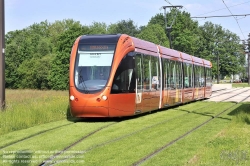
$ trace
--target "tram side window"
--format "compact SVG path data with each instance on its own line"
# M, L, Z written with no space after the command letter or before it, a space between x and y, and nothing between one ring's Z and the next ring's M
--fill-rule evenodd
M176 87L177 89L181 89L182 87L182 67L180 62L176 62L176 74L175 72L176 78Z
M131 52L124 57L119 66L116 72L113 82L111 90L111 93L134 93L135 91L135 72L134 68L135 68L134 54L135 53Z
M151 72L151 77L152 83L151 81L152 87L150 88L157 90L159 89L160 81L159 72L159 68L158 59L159 61L158 57L156 57L152 56L151 59L152 64L151 65L151 69L152 67Z
M135 64L136 69L136 73L137 87L138 92L142 92L143 86L143 78L142 67L143 69L142 55L138 53L137 53L135 57L135 61L136 65Z
M194 66L195 74L195 87L204 87L205 82L204 77L204 67L200 66Z
M212 86L212 81L211 72L211 68L205 68L206 70L206 85L207 87Z
M164 89L181 89L183 87L182 72L182 63L180 62L170 60L166 59L163 60L164 68L164 73L163 73L165 78L164 79Z
M152 85L151 74L151 56L147 55L144 55L143 58L143 71L144 75L143 80L143 86L144 92L146 89L146 91L151 89Z
M194 69L194 79L195 87L199 87L199 74L200 74L199 70L199 66L196 66L195 64Z
M163 73L164 85L164 89L168 89L168 81L169 75L168 77L169 72L168 74L169 70L169 66L168 68L169 62L169 60L167 59L163 59Z
M200 77L199 81L200 87L204 87L205 85L205 78L204 80L205 76L205 67L201 66L200 67Z
M185 88L189 88L193 87L192 74L193 70L192 72L192 65L187 63L184 63L184 86Z
M168 89L176 89L176 62L174 61L169 60L168 71Z

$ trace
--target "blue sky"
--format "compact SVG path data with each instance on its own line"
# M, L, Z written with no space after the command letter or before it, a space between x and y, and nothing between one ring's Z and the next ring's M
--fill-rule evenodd
M136 26L146 25L151 18L152 17L159 13L163 13L165 11L159 9L163 6L171 5L180 5L184 6L182 10L188 12L193 16L204 16L231 15L231 13L235 15L242 14L250 14L250 0L212 0L208 1L200 0L124 0L51 0L5 0L5 33L10 31L23 29L35 23L47 20L52 23L56 20L73 19L76 21L80 21L82 25L89 25L93 22L103 22L109 25L111 23L115 23L121 20L126 20L131 19L138 25ZM233 18L235 17L217 18L197 19L199 25L203 25L207 21L211 21L212 23L221 25L223 28L235 33L242 39L247 39L250 32L250 15L246 17L241 17ZM225 4L229 7L229 11L225 5Z

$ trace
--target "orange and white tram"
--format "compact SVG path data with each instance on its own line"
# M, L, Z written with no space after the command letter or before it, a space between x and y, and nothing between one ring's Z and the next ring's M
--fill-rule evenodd
M70 73L69 86L70 110L72 115L76 117L112 117L133 116L133 115L164 108L171 106L196 100L210 97L212 84L211 75L211 69L212 65L209 61L192 56L182 52L167 48L124 34L119 34L115 35L92 35L80 36L73 45L70 60Z

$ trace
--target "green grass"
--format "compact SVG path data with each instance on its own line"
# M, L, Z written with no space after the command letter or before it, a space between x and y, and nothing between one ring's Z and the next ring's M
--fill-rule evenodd
M210 116L211 117L216 115L217 113L218 115L218 111L221 110L225 109L233 105L234 105L234 103L222 102L221 103L211 102L210 102L199 101L194 103L182 106L183 107L175 108L178 110L190 112L206 116ZM210 108L207 108L208 107Z
M4 160L10 159L20 161L23 159L18 156L23 154L23 153L32 157L25 159L24 157L23 160L33 161L35 163L32 165L37 165L50 156L64 149L64 148L78 140L84 136L101 127L109 124L114 122L99 122L93 123L84 122L80 123L74 123L70 125L46 132L31 138L1 149L0 152L0 166ZM38 132L33 129L39 129L37 126L32 128L21 130L18 132L22 133L26 133L26 135L31 134L31 132ZM13 132L6 135L13 141L17 132ZM44 125L45 128L49 128L49 126L53 124ZM10 165L12 164L7 162L3 165ZM1 139L7 138L5 136L1 136Z
M86 161L85 165L102 165L104 166L110 163L112 165L131 165L135 161L139 159L164 145L164 143L169 142L179 136L186 132L191 128L204 121L208 119L208 117L203 117L196 115L191 114L188 116L184 116L180 119L176 119L174 122L156 126L150 129L124 139L106 146L98 148L84 154L84 157ZM191 122L190 119L191 118L197 119L195 122ZM104 151L110 152L102 154L99 152L106 152ZM103 161L102 164L99 164L99 161ZM116 155L116 158L112 157Z
M238 108L231 112L230 111L230 115L233 115L233 122L243 124L241 123L250 125L250 102L245 102L247 103L241 103L241 104Z
M140 132L127 138L94 149L79 156L85 160L84 165L130 165L144 156L151 153L156 149L167 143L186 131L191 128L191 126L201 122L199 119L205 120L204 116L198 114L194 115L189 113L172 121L160 125L148 130ZM215 119L210 123L200 128L193 133L184 138L175 144L146 162L142 165L214 165L213 163L206 159L207 157L200 154L201 152L217 161L215 165L224 165L231 163L231 165L235 164L235 161L221 160L221 153L227 153L227 151L223 151L207 153L203 151L209 143L218 138L225 129L235 127L232 123L239 123L235 120L230 120L237 117L237 110L242 109L240 108L246 109L248 104L244 105L245 104L239 104L234 107ZM98 142L105 140L105 137L102 138L98 137L94 137L81 143L82 144L73 150L83 150L90 146L92 146ZM229 107L233 103L214 103L214 107L203 108L201 112L213 112L215 115L214 108L217 108L217 112ZM191 110L191 105L193 105L193 109L201 104L198 102L176 108L183 111L188 108ZM241 135L242 139L247 141L248 143L250 139L248 134L250 130L249 125L247 125L245 135ZM236 139L234 144L226 144L230 150L239 148L239 143ZM249 159L244 159L238 164L243 165L245 163L249 164ZM249 146L239 150L245 154ZM115 129L111 131L112 135L116 135ZM103 135L111 135L107 133L99 133ZM152 116L152 120L158 120L153 117ZM244 120L242 123L247 124ZM186 117L189 121L185 121ZM213 149L217 149L215 145ZM207 102L202 104L207 105ZM161 117L164 115L158 115ZM100 140L96 139L100 138ZM152 122L146 121L152 123Z
M68 108L68 91L49 91L27 90L6 90L6 109L0 113L0 135L5 134L9 132L27 128L37 125L59 120L65 119L66 116L66 112Z
M250 85L247 84L249 83L233 83L221 81L220 84L232 84L232 85L233 88L244 87L242 88L246 87L250 87ZM217 84L217 82L215 82L212 84Z
M217 165L250 165L250 137L249 139L250 131L250 127L248 122L241 118L238 113L243 114L248 117L250 113L249 110L250 103L242 103L231 109L226 112L221 116L213 120L213 122L208 124L189 135L171 147L166 149L158 155L144 163L143 165L206 165L210 166Z
M73 158L64 161L60 165L130 165L159 148L187 132L192 128L211 118L223 110L235 104L226 101L222 103L199 101L188 104L153 113L131 118L124 118L124 120L118 123L109 119L107 122L89 121L83 121L75 123L67 121L66 119L58 121L60 118L49 123L41 122L46 124L37 125L33 122L34 127L30 127L25 129L9 132L0 136L0 164L9 165L18 165L18 163L2 163L4 159L13 160L22 161L18 155L24 154L30 158L24 159L31 163L29 165L35 165L58 151L62 150L67 146L93 131L101 127L110 124L114 124L106 128L85 139L75 146L69 149L69 153L62 154L55 161L63 157L71 155ZM201 127L151 158L141 165L250 165L250 103L240 103L213 120L209 123ZM12 111L19 110L14 103L21 107L22 103L26 103L30 109L32 105L39 105L49 96L47 109L54 106L48 104L53 99L53 95L59 94L67 100L67 92L46 91L40 94L45 96L42 100L40 95L34 95L32 99L24 98L15 98L20 101L13 102L12 108L16 108ZM65 118L65 113L68 105L64 105L63 112L58 111L62 118ZM28 138L20 142L16 143L15 142L24 138ZM75 154L77 151L83 152L79 155ZM28 121L25 116L21 117ZM81 163L66 163L69 162L77 162ZM28 165L29 164L24 163L20 165ZM39 109L44 109L40 105ZM36 136L31 136L35 134L40 134ZM12 151L16 153L11 154ZM54 113L53 109L50 110ZM15 96L13 91L13 97Z
M60 129L58 128L73 124L70 122L66 120L62 120L60 121L52 122L40 125L39 125L25 129L20 130L11 132L8 133L0 136L0 149L6 146L13 144L18 141L31 138L32 137L35 135L38 135L54 129L55 130Z
M250 87L250 85L247 84L249 83L233 83L232 86L233 88L242 87Z
M249 136L250 134L249 125L230 124L229 126L228 126L218 134L215 138L204 144L204 147L197 153L200 157L200 159L192 165L199 165L203 164L212 165L212 164L217 165L250 165L250 141Z

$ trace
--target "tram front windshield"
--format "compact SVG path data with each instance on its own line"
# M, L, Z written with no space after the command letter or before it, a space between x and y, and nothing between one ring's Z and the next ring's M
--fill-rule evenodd
M100 45L94 44L96 45L79 45L75 65L74 76L74 80L76 88L80 91L84 93L94 93L100 91L105 87L110 74L111 66L113 58L114 53L115 45L100 44Z

